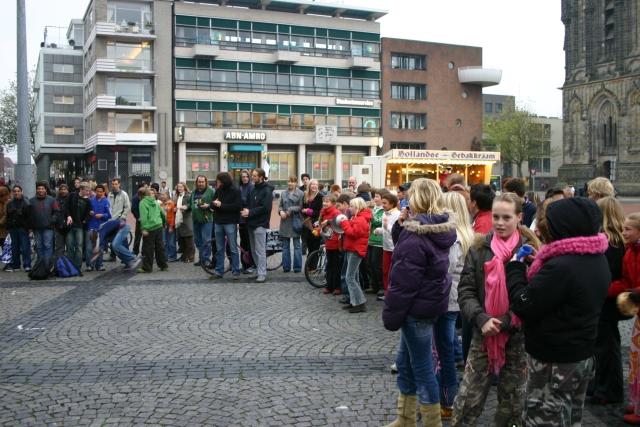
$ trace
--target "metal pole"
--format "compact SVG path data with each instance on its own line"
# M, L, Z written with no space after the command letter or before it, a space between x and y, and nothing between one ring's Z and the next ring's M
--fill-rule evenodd
M25 197L33 197L35 193L35 188L33 176L33 168L31 162L31 149L29 119L29 104L28 81L27 56L26 27L25 0L17 0L17 149L16 182L20 184L23 188Z

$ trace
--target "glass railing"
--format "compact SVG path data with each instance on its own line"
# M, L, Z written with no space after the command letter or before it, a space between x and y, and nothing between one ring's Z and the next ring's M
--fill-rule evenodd
M176 89L218 91L254 92L261 93L287 94L317 96L337 96L368 99L380 99L380 92L373 90L347 89L340 89L321 87L305 87L288 85L241 83L213 82L209 81L186 80L176 80Z
M183 46L188 47L195 44L212 45L218 46L220 49L259 52L291 51L298 52L304 56L310 56L344 58L355 56L362 57L370 57L379 62L379 49L377 44L372 44L368 47L355 46L348 50L338 50L326 48L301 46L296 46L284 44L270 43L252 43L237 41L226 41L212 40L208 38L184 37L176 37L176 46Z
M142 98L138 98L130 96L116 96L115 104L119 106L133 106L146 107L153 106L153 99L148 99L146 100ZM113 96L115 95L110 95Z
M155 25L151 22L142 23L136 22L125 22L123 21L119 23L113 22L109 22L114 24L114 31L118 33L140 34L149 35L155 34Z
M115 62L116 68L123 70L140 71L153 71L153 60L137 59L116 59Z

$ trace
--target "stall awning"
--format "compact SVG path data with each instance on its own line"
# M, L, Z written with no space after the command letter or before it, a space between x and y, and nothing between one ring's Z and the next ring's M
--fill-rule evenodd
M492 165L500 160L500 153L488 151L459 151L437 150L405 150L395 149L384 155L387 157L387 163L396 164L447 164L470 165L478 164L479 165Z

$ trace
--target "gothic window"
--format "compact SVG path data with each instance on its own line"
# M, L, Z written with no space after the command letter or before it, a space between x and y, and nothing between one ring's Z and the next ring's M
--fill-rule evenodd
M628 132L628 136L629 146L637 145L640 140L640 92L634 92L630 97L629 113Z
M615 48L615 9L614 0L605 0L604 15L604 40L605 54L608 58L613 55Z
M575 101L571 104L570 113L570 130L569 141L571 149L571 152L576 153L580 150L579 143L582 136L580 135L581 123L581 109L579 101Z
M600 141L600 147L606 148L615 147L617 144L617 124L614 107L610 101L605 101L601 107L598 116L598 134Z

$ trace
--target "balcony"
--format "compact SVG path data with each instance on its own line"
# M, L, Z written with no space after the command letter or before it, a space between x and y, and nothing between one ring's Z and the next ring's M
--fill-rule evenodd
M220 55L220 48L216 45L200 44L196 44L191 47L191 55L194 57L207 57L214 58Z
M296 63L300 60L301 56L300 52L279 50L273 53L273 62L283 64L292 64Z
M151 111L156 111L156 106L153 105L153 100L135 99L131 97L107 95L103 94L96 96L92 101L87 104L85 115L88 115L97 109L120 110L133 110L138 111L142 110Z
M502 75L502 70L485 68L478 66L472 66L468 67L462 67L458 68L458 75L460 83L465 84L478 85L485 87L496 85L500 83Z
M85 151L90 151L99 145L112 145L110 146L119 145L151 146L157 145L157 133L121 133L99 132L86 139L84 143L84 147Z
M116 40L152 40L156 39L155 30L153 23L140 24L133 22L126 22L124 21L119 24L108 22L97 22L95 28L96 35L107 36Z
M368 69L374 67L374 59L371 57L356 56L352 56L349 60L349 67L355 69Z

